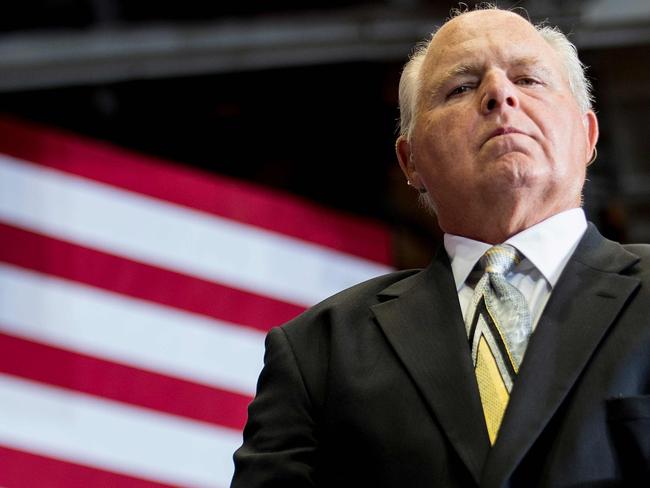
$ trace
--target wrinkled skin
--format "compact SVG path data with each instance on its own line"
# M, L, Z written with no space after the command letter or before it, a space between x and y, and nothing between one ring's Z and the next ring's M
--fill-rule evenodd
M491 243L497 243L559 212L580 206L587 163L591 158L598 136L598 124L593 111L582 114L571 92L566 71L559 56L526 20L510 12L495 10L468 12L453 19L443 26L434 37L424 61L415 124L410 140L400 136L397 142L397 154L403 171L414 187L426 189L436 208L439 223L443 231Z

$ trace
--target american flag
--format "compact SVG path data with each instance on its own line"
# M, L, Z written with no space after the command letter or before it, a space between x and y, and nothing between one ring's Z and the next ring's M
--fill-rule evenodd
M4 487L228 487L232 473L232 453L241 444L241 433L262 363L264 334L323 298L357 282L389 271L389 233L382 225L328 211L293 196L137 154L104 144L4 116L0 118L0 485Z

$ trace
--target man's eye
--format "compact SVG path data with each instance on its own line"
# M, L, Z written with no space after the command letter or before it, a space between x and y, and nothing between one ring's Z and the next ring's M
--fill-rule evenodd
M524 77L517 80L516 84L527 86L535 85L540 83L539 81L533 78Z
M450 97L458 95L465 93L470 90L473 87L469 85L461 85L451 90L453 91L449 92L448 97Z

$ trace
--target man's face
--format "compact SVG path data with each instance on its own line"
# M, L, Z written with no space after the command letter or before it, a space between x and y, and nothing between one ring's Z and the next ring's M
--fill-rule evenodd
M422 68L422 82L414 130L406 153L401 154L402 164L414 185L425 187L436 206L441 227L448 232L459 233L463 213L474 203L488 210L507 201L519 208L523 205L532 220L539 221L560 211L578 206L585 177L585 169L597 137L597 126L593 113L582 114L570 90L565 70L558 55L527 21L514 14L502 11L488 10L465 14L450 21L437 33L429 49Z

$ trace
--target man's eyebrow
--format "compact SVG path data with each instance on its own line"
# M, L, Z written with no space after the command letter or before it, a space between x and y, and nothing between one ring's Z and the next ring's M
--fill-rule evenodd
M436 97L450 81L458 77L469 75L479 75L483 70L483 65L472 63L460 63L450 68L432 87L431 94ZM515 59L509 63L509 67L514 68L533 68L535 72L540 72L546 75L550 76L552 72L550 68L538 56L523 56Z
M516 58L510 65L516 68L527 67L534 68L535 71L551 74L551 70L545 62L540 58L536 56L528 56L526 57Z

